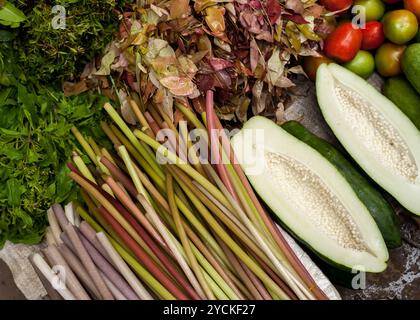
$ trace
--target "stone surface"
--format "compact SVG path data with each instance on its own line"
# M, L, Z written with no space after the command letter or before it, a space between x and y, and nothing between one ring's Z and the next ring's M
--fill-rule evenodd
M399 248L390 250L390 260L386 271L379 274L369 274L366 278L366 290L353 290L340 287L338 289L343 299L410 299L420 300L420 251L419 247L420 241L420 234L419 227L412 218L402 213L400 217L402 228L403 245Z
M23 244L13 244L7 240L0 252L0 260L7 265L10 270L11 274L0 272L0 280L6 280L6 284L12 275L16 285L27 299L35 300L40 299L46 295L47 293L42 284L31 263L30 262L29 257L40 250L43 244L30 246Z
M16 286L13 280L12 274L6 263L1 260L0 261L0 300L20 300L25 298L24 296Z

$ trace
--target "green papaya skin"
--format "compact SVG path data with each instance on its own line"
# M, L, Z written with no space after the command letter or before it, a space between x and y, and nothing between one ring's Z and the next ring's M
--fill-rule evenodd
M389 204L383 197L380 192L373 188L366 178L361 175L354 167L339 151L326 141L313 134L297 121L289 121L282 125L282 128L303 142L316 150L333 165L334 165L352 187L358 197L366 207L377 224L380 231L388 248L395 248L401 246L401 238L398 218Z
M420 96L417 92L405 78L401 76L397 77L389 78L385 83L383 90L384 95L397 105L402 112L414 123L420 131Z
M404 73L406 77L414 88L420 95L420 43L416 43L407 47L403 55L401 65Z

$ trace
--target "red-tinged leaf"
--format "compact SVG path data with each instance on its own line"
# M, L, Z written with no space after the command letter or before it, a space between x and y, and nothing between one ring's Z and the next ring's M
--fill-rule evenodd
M255 74L240 61L236 61L235 64L236 73L241 74L247 77L253 77L254 75Z
M250 32L256 34L258 34L262 32L262 28L257 16L256 16L254 12L250 11L244 11L246 12L241 12L239 18L242 25L244 27Z
M185 54L187 51L184 44L183 40L180 38L178 38L177 41L178 47L181 52Z
M132 73L127 72L125 73L126 75L126 79L127 83L133 91L137 91L137 86L135 82L136 82L135 75Z
M284 18L288 20L296 23L297 24L308 24L309 22L305 20L305 18L301 15L296 14L293 14L289 15L284 15Z
M256 39L259 40L263 40L271 43L272 41L273 43L273 36L271 32L267 30L263 30L263 31L256 35Z
M208 74L201 74L197 76L197 84L200 91L205 92L209 90L213 89L214 85L214 78L212 75Z
M186 77L178 76L169 76L163 78L159 80L162 85L168 89L173 95L178 96L188 96L194 93L194 85L190 79Z
M266 10L271 24L275 24L280 16L281 16L282 10L282 8L278 1L279 0L268 0L266 6Z
M214 70L216 71L223 70L225 69L233 66L233 63L230 61L224 59L213 57L211 57L207 60L209 60L209 63L213 69Z
M254 72L258 64L259 57L260 55L258 46L255 40L253 38L250 43L250 63L251 71Z
M147 83L144 89L145 90L142 90L144 98L143 100L146 101L148 101L152 95L153 95L156 90L156 88L152 82L153 81L147 81Z
M203 96L196 98L192 100L194 109L198 114L201 114L206 111L205 106L205 102Z
M232 84L232 80L228 73L224 70L220 70L222 71L219 71L214 74L215 78L215 86L225 89L229 89L230 88Z
M249 3L250 7L254 9L260 9L262 8L262 4L260 0L251 0Z
M129 33L129 28L125 22L125 20L123 20L120 24L119 28L118 37L120 39L126 39L128 37Z

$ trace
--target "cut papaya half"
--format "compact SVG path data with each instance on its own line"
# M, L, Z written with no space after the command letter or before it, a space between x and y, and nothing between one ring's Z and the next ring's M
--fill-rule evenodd
M318 137L305 128L303 125L296 121L289 121L281 125L283 129L311 147L315 149L332 164L336 167L336 168L352 187L357 196L364 204L375 221L381 233L388 248L395 248L401 246L400 226L397 215L379 191L374 188L368 179L359 172L350 161L334 147L326 141Z
M382 272L386 267L388 253L384 240L376 224L363 202L359 199L349 183L331 163L313 148L293 136L270 120L257 116L249 120L240 132L232 138L232 144L238 160L255 190L288 230L326 261L335 266L346 270L350 269L371 272Z
M420 132L409 118L393 103L363 79L342 67L335 64L324 65L318 69L316 85L318 100L323 116L337 138L347 151L365 172L379 185L394 197L408 210L415 214L420 215L420 179L419 175L420 161Z

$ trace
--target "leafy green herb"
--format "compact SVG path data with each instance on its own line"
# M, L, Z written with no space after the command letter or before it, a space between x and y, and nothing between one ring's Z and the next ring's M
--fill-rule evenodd
M76 144L70 130L74 124L85 134L100 141L104 140L102 131L97 127L102 117L101 108L107 98L89 93L70 98L64 96L62 92L45 87L37 87L27 80L17 62L10 42L0 42L0 209L0 248L8 238L9 241L27 243L36 243L41 240L47 223L45 212L54 202L61 202L77 198L77 189L68 177L68 169L64 166Z
M84 66L94 58L96 54L100 53L118 29L118 17L115 10L123 6L124 1L118 0L67 0L45 1L10 0L14 5L25 13L27 19L20 29L16 40L15 47L19 54L19 60L29 77L40 83L49 85L54 84L60 86L63 80L68 80L72 79L81 72ZM56 5L62 5L66 10L65 29L54 29L51 23L57 14L51 9Z
M20 23L26 20L26 18L23 12L14 6L14 5L7 1L0 1L0 24L14 28L19 27Z

